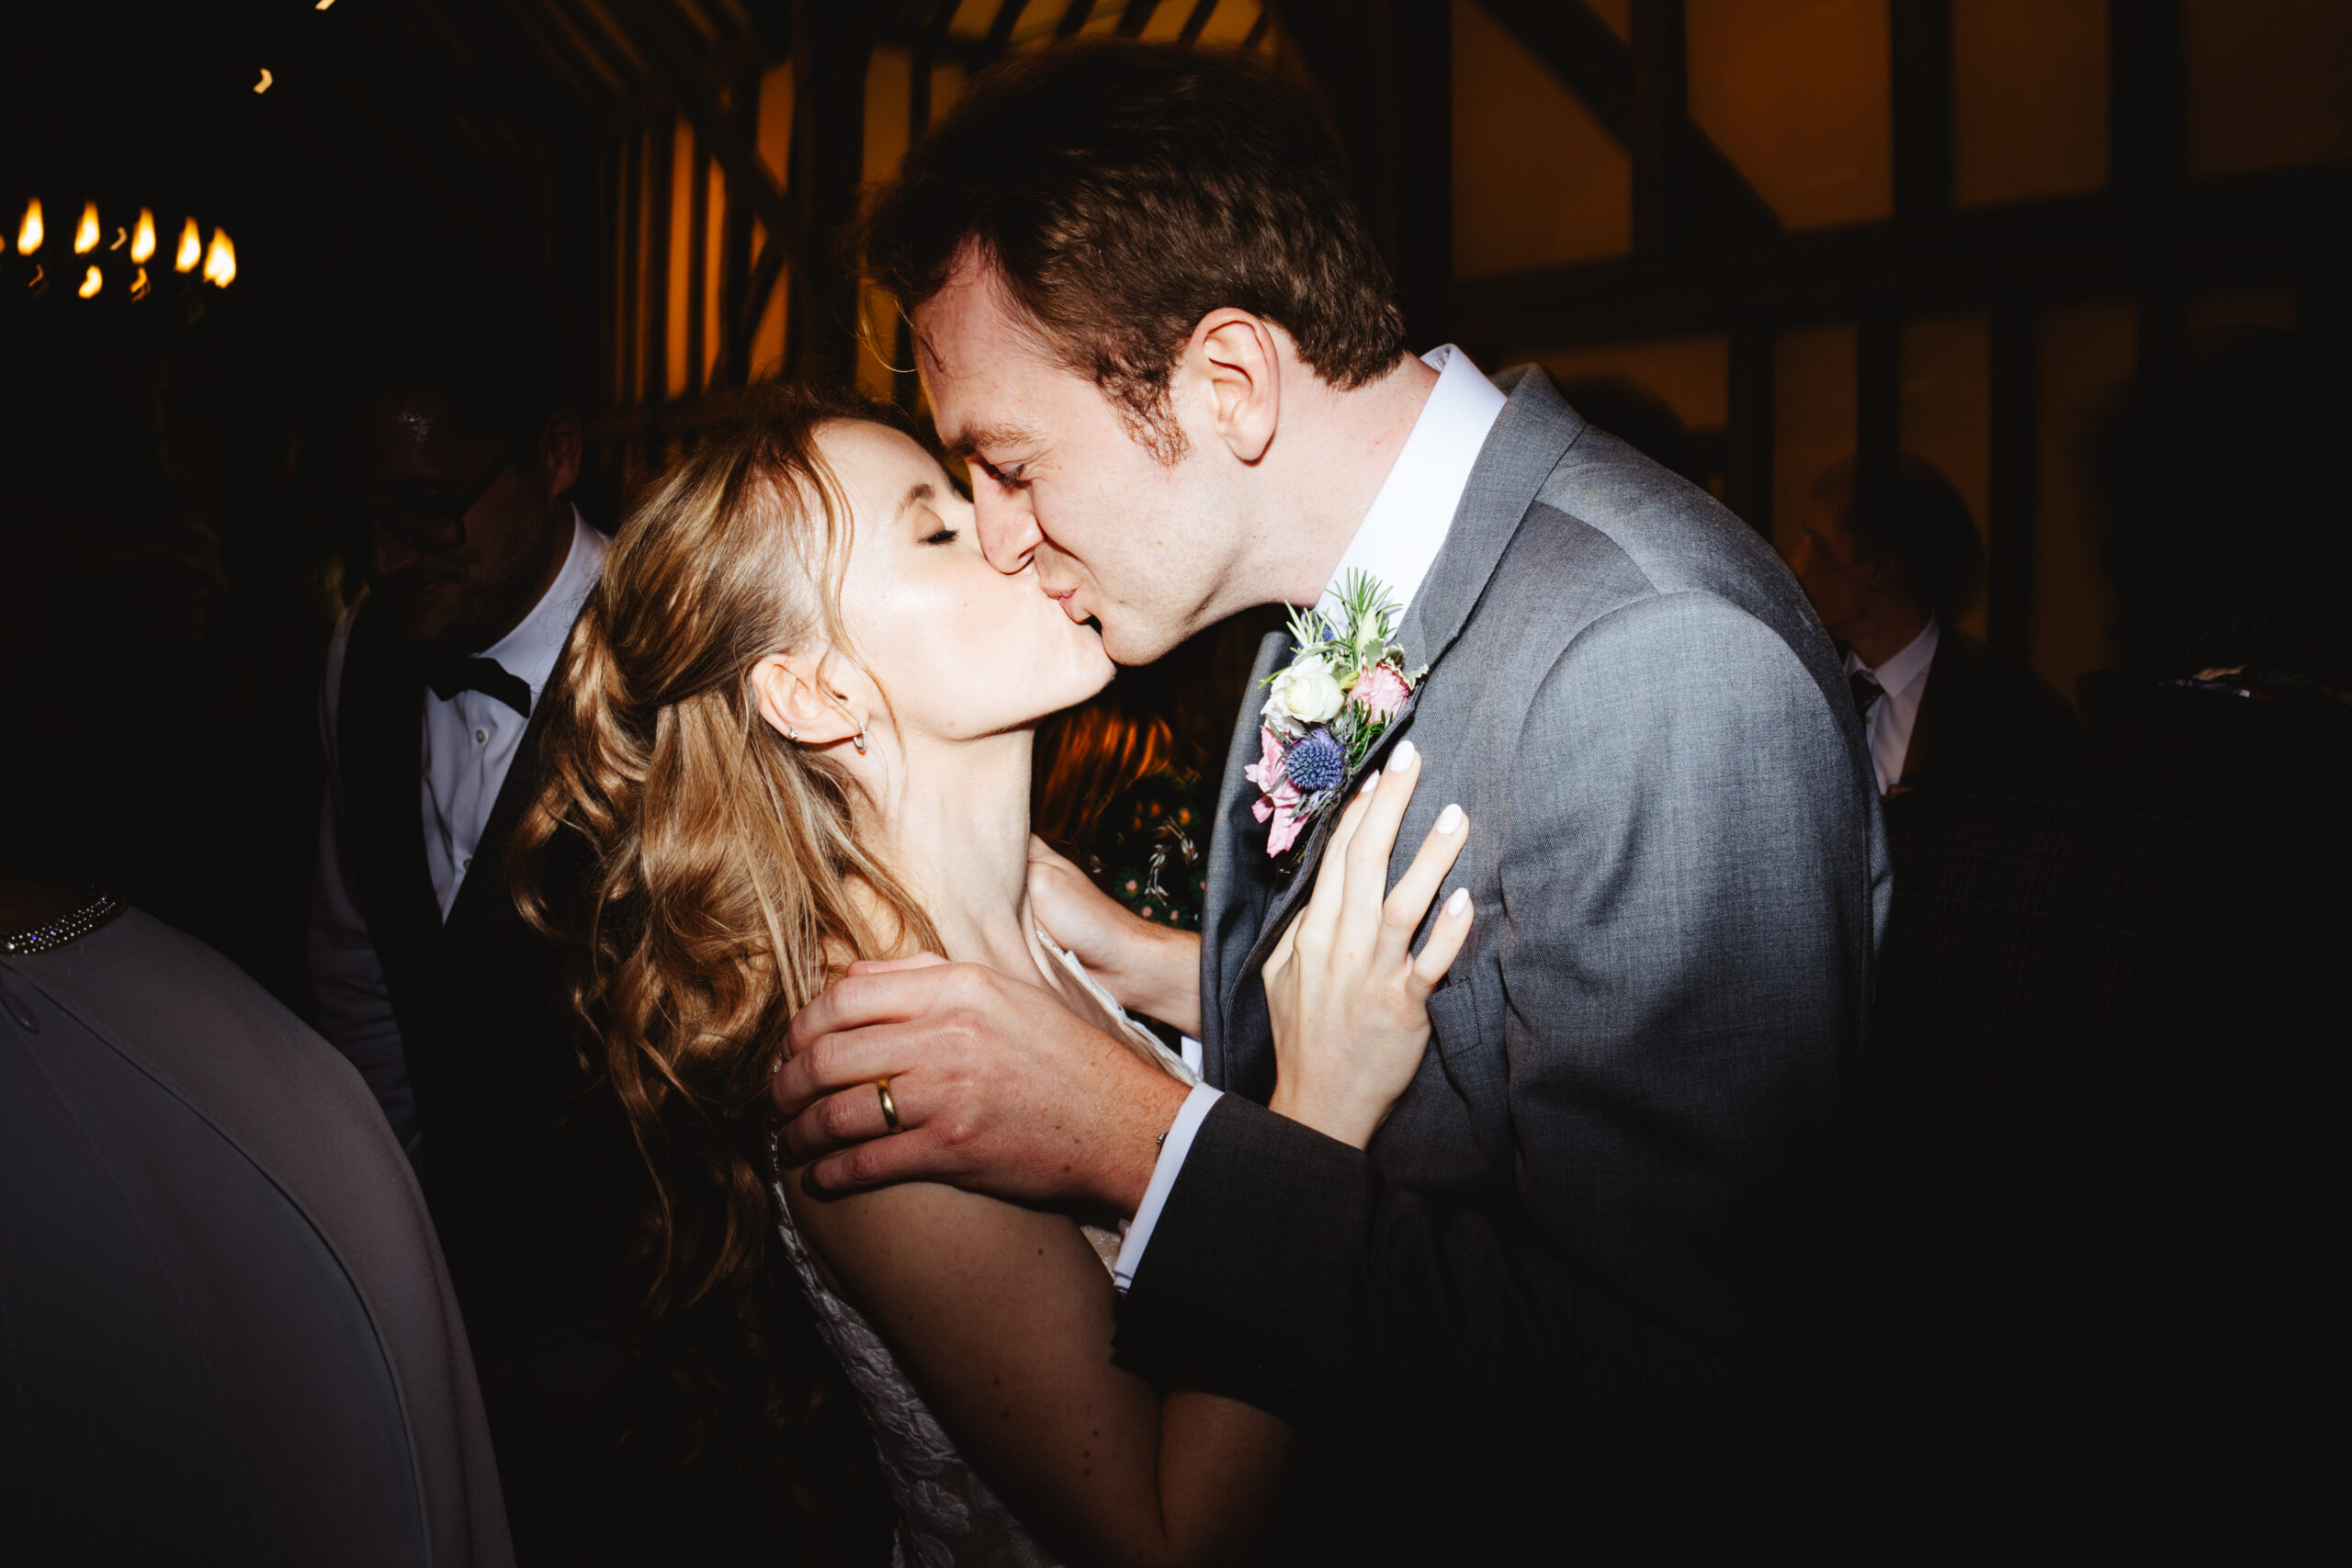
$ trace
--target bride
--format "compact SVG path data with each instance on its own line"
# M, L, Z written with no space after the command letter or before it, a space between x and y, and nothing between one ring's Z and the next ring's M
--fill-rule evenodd
M740 1296L780 1248L865 1410L898 1513L896 1560L904 1564L1212 1563L1241 1559L1279 1479L1288 1433L1273 1416L1208 1393L1162 1393L1113 1363L1114 1234L944 1186L918 1184L823 1201L775 1167L764 1089L789 1019L852 964L939 953L1034 983L1112 1039L1189 1081L1190 1069L1131 1021L1032 918L1027 897L1032 726L1101 689L1114 671L1093 628L1070 622L1027 570L1002 576L982 558L967 502L936 462L877 410L771 387L656 482L625 525L568 647L544 743L546 784L516 837L517 889L536 921L578 944L574 1001L598 1035L661 1197L650 1243L670 1278L658 1300ZM1450 907L1397 986L1405 1024L1389 1037L1310 1053L1299 1016L1323 990L1297 942L1274 989L1283 1080L1275 1109L1361 1146L1409 1081L1429 1033L1420 1003L1460 946L1468 914ZM1464 838L1453 813L1387 902L1416 925ZM541 898L533 877L552 840L577 836L593 868L577 897ZM1398 810L1365 814L1376 789L1357 796L1335 831L1394 834ZM1338 875L1327 872L1302 919L1340 919Z

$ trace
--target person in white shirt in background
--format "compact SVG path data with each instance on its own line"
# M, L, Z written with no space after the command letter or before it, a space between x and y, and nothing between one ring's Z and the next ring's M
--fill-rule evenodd
M526 295L495 289L414 305L362 333L318 453L327 497L368 581L335 630L324 664L321 716L327 774L308 947L321 1030L358 1068L417 1168L468 1323L519 1551L526 1561L592 1562L620 1535L602 1501L646 1493L616 1468L631 1349L619 1331L630 1197L604 1180L607 1134L548 946L524 924L506 882L504 847L514 818L536 788L536 716L580 606L599 579L609 544L568 499L582 466L581 423L564 395L554 332Z
M1883 796L2005 761L2062 756L2078 742L2075 716L2058 694L2029 671L2005 666L1958 626L1984 579L1984 551L1968 507L1946 476L1921 457L1903 453L1883 485L1859 492L1854 464L1838 464L1816 479L1791 565L1840 651Z

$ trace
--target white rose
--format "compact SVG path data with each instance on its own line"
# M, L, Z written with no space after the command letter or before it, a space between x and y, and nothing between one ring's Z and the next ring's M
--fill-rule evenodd
M1267 716L1286 718L1300 726L1325 723L1339 714L1346 696L1324 660L1302 659L1275 676L1265 709Z

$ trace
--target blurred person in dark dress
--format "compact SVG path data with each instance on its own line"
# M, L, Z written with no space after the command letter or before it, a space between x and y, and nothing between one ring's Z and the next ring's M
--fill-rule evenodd
M1825 472L1813 487L1808 517L1791 563L1842 653L1858 710L1863 717L1882 794L1889 795L2018 759L2062 755L2079 739L2075 718L2063 699L2030 671L2000 662L1957 626L1982 584L1984 549L1965 502L1939 469L1907 453L1883 479L1858 484L1855 464L1842 463Z
M2095 445L2128 666L2089 683L2093 742L2077 761L2007 770L1919 791L1889 814L1899 873L1867 1078L1892 1213L1884 1218L1916 1325L1921 1382L1906 1548L1927 1562L2352 1562L2352 1182L2347 1182L2340 978L2352 931L2343 897L2352 863L2344 782L2352 771L2352 633L2340 603L2352 556L2340 453L2352 392L2342 347L2274 338L2136 389Z

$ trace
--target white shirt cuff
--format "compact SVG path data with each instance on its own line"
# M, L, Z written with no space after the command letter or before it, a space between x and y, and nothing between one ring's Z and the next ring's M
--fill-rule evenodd
M1203 1082L1193 1086L1165 1136L1148 1189L1133 1220L1125 1228L1125 1236L1114 1268L1114 1285L1122 1296L1128 1291L1148 1247L1158 1218L1178 1178L1192 1144L1208 1111L1222 1091Z

